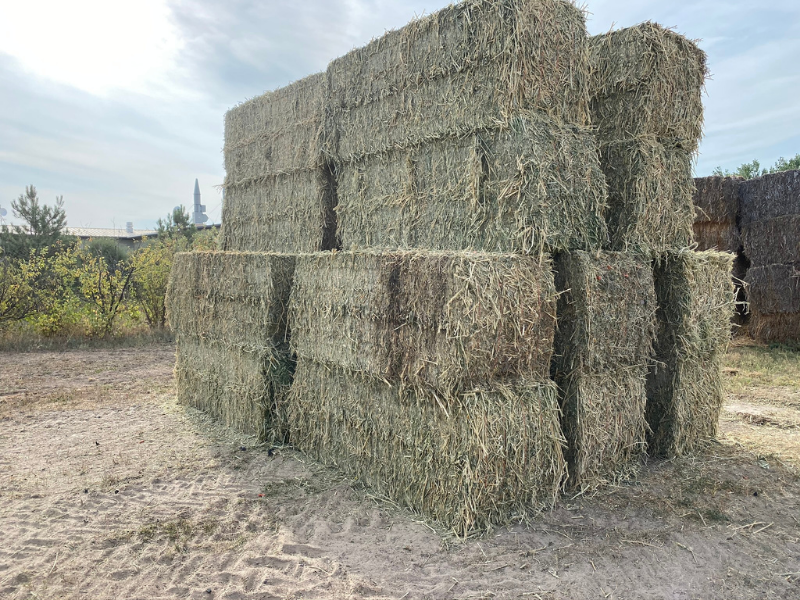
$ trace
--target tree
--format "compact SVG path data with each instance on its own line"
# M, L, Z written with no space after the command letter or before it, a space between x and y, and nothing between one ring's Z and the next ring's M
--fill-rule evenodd
M0 244L8 257L23 259L30 254L31 250L39 250L51 246L62 237L66 222L66 215L63 206L63 196L57 197L54 206L41 205L35 186L31 185L25 188L25 194L21 194L17 200L12 201L11 205L14 216L23 221L24 225L3 226L0 236Z
M185 238L181 237L174 238L164 237L143 246L135 251L131 257L131 264L135 271L135 275L132 281L133 295L138 303L149 325L154 328L161 328L165 326L166 320L165 297L174 255L176 252L188 250L189 246Z
M784 157L780 157L772 167L762 169L759 161L755 159L751 162L742 164L734 171L724 170L719 166L714 169L712 175L725 177L738 176L748 180L757 177L767 174L771 174L789 170L795 170L800 169L800 153L791 159L787 161Z
M787 161L784 157L780 157L776 162L774 166L770 168L769 173L774 173L791 170L796 170L800 169L800 154L796 154L795 156Z
M191 223L190 216L185 207L181 205L173 210L164 220L160 219L157 222L158 234L160 238L166 237L173 238L179 236L185 237L188 242L191 242L197 230L193 223Z

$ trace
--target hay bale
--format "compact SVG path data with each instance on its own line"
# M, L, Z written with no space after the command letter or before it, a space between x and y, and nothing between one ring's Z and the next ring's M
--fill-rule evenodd
M681 148L660 143L653 136L600 144L600 162L608 184L608 204L607 220L612 249L619 251L637 251L657 255L676 247L686 247L692 243L694 215L692 196L694 188L690 153Z
M317 73L272 92L268 92L239 105L225 113L225 124L224 158L226 173L226 186L238 186L275 174L318 169L324 165L321 140L324 120L324 108L328 94L326 73Z
M337 244L336 240L335 189L331 173L323 169L267 176L262 181L226 188L222 212L221 249L225 251L302 253L333 249Z
M546 249L597 248L608 239L603 216L606 199L605 182L598 161L593 137L585 129L561 124L546 116L531 113L517 115L503 127L480 131L468 136L442 139L417 148L395 151L371 157L363 161L337 165L338 193L337 219L342 248L349 249L370 247L391 249L420 247L442 250L539 253Z
M421 386L449 392L485 382L523 377L539 381L548 378L555 321L556 293L549 259L507 254L408 252L319 253L298 258L290 306L291 346L298 356L401 384Z
M744 181L741 185L741 226L744 228L752 223L761 222L780 217L800 215L800 170L795 170L770 174Z
M687 152L694 152L702 135L703 111L701 95L707 73L705 53L693 42L654 23L646 22L639 25L601 35L591 37L589 42L591 114L592 123L597 127L600 141L614 141L651 135L660 141L679 145Z
M394 148L405 148L438 138L464 134L499 120L516 111L530 109L546 112L569 123L588 124L588 51L584 14L572 4L562 0L466 0L415 21L331 62L327 70L330 90L329 151L333 157L347 161Z
M654 276L657 301L658 333L654 350L654 364L647 380L647 419L651 432L648 438L648 450L651 455L673 457L694 451L705 441L715 437L724 396L721 369L731 334L730 321L734 314L735 294L731 273L734 258L732 254L713 252L695 252L685 249L666 254L654 263Z
M167 292L167 318L177 338L178 350L176 373L179 400L209 413L226 424L242 431L270 439L284 439L285 421L282 412L294 365L288 346L287 309L295 261L294 257L270 254L221 252L178 253L174 260Z
M229 427L272 443L284 443L288 441L288 423L286 414L287 398L291 386L294 369L294 364L285 348L271 348L267 345L257 349L248 349L188 336L178 338L175 372L178 402L202 410Z
M323 158L322 138L327 91L327 76L320 72L278 90L264 94L228 111L225 121L225 195L222 214L221 246L222 250L262 252L312 252L336 247L335 234L335 184L332 173Z
M797 214L776 217L761 221L751 222L742 227L742 236L744 253L754 266L762 266L778 264L800 263L800 196L798 200Z
M626 475L634 459L645 450L645 434L646 376L655 330L656 301L650 262L644 258L616 252L589 253L577 251L557 255L555 259L556 287L560 292L557 308L558 321L551 372L560 390L560 400L563 413L563 430L568 442L569 485L574 488L589 488Z
M729 177L711 176L694 179L695 187L693 202L695 209L695 218L693 227L694 235L698 250L717 250L729 252L737 252L741 246L741 237L738 226L739 210L739 188L743 179L739 177Z
M800 311L800 263L793 264L779 264L757 267L752 267L748 270L745 280L749 289L749 297L751 312L763 314L792 313Z
M290 398L290 433L293 444L321 462L335 466L399 504L416 510L462 535L525 518L533 512L551 506L560 492L565 471L556 390L553 382L504 384L475 388L454 396L392 385L364 375L322 365L300 357Z

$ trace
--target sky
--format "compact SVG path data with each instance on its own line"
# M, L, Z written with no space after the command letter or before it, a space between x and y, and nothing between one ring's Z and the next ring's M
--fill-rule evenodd
M0 0L0 206L9 212L5 222L13 222L9 203L33 184L46 204L63 195L69 227L123 227L131 220L136 228L148 228L179 204L190 206L196 177L211 221L219 223L221 210L223 119L225 111L245 100L326 68L329 61L420 15L429 14L448 4L445 0L139 0ZM763 165L800 153L800 42L800 1L776 0L762 4L741 0L709 1L591 0L585 5L590 35L652 19L693 39L708 53L711 76L705 92L705 133L696 166L696 175L709 175L716 165L730 170L757 157Z

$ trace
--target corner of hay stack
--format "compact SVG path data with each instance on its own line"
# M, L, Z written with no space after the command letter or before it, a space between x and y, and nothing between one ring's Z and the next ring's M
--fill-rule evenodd
M405 507L420 512L462 535L523 519L553 504L560 491L565 473L556 389L552 382L502 384L478 387L453 396L394 385L371 377L299 358L290 400L291 439L296 446L324 464L334 465Z
M696 450L705 441L716 435L719 416L724 398L721 374L722 361L731 336L731 321L736 303L731 273L734 257L730 254L710 251L700 252L683 249L667 253L654 263L654 276L658 307L658 333L654 351L654 363L648 377L647 419L651 432L649 436L649 454L672 457Z
M628 475L635 466L635 459L645 451L647 425L645 419L647 367L655 332L656 301L650 260L644 257L615 252L590 253L575 251L555 256L556 287L561 293L557 309L558 323L551 373L559 387L563 428L568 444L569 486L573 488L590 488Z
M167 293L168 320L177 338L176 376L179 401L204 411L238 430L267 439L281 440L285 438L285 401L294 367L288 348L287 327L287 307L295 260L292 256L259 253L215 252L177 253L174 261Z

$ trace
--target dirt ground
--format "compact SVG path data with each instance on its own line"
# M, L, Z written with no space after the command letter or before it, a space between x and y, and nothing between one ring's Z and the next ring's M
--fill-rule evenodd
M766 349L733 348L726 373L731 394L721 421L720 441L702 455L673 461L649 461L634 482L579 498L564 497L555 509L526 526L520 525L464 542L439 534L410 512L394 507L289 449L270 451L175 403L172 380L173 346L163 345L134 349L0 354L0 598L127 598L269 599L274 598L492 598L585 599L800 598L800 375L798 353L778 356Z

